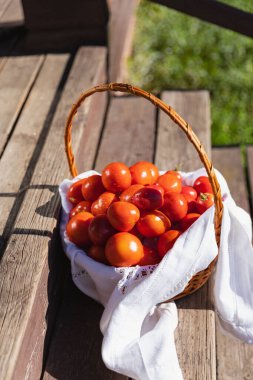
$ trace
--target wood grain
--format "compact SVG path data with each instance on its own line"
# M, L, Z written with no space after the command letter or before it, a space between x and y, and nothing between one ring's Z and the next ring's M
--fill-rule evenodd
M1 115L0 126L0 156L2 154L10 133L20 112L29 92L35 81L39 71L44 61L45 57L40 55L38 56L23 56L9 57L0 73L0 111Z
M11 2L13 0L0 0L0 21L1 23L1 18L4 13Z
M249 380L253 379L252 369L253 367L253 347L241 342L234 338L223 335L216 323L217 357L217 380ZM246 180L242 164L242 160L240 148L238 147L228 148L215 148L212 150L213 164L223 175L227 181L232 195L238 206L242 207L249 212L248 195L246 185ZM253 149L249 149L248 162L250 166L250 174L252 174L252 163L250 155Z
M6 25L15 26L23 24L24 18L23 11L21 3L21 0L12 0L6 8L1 17L0 20L1 23Z
M207 284L196 292L188 297L177 302L179 310L179 324L176 334L176 343L179 360L185 379L204 380L216 380L215 343L215 321L213 309L211 302L209 284ZM158 123L156 154L155 162L160 169L172 169L180 165L181 169L186 171L195 169L202 166L198 156L182 131L166 116L159 112ZM166 103L170 105L190 124L204 146L209 155L211 147L210 134L210 110L209 95L207 91L170 91L162 93L162 98Z
M78 52L55 114L44 145L39 157L21 208L14 225L13 230L0 266L0 300L1 304L0 315L0 338L1 342L0 353L0 378L8 379L15 379L15 368L19 368L18 376L22 379L33 379L38 377L32 375L29 369L37 367L37 376L42 364L42 353L47 354L47 347L42 345L45 332L45 316L49 317L50 309L48 302L49 295L45 293L45 281L42 289L38 288L42 279L46 280L53 268L48 267L47 263L56 260L57 266L59 251L51 247L54 242L53 235L59 213L59 198L57 194L57 187L61 180L68 175L67 164L64 158L64 127L67 113L77 93L104 80L105 73L106 49L98 47L81 48ZM84 127L92 101L89 101L85 106L79 118L80 125ZM43 320L31 335L30 329L30 320L36 321L38 315ZM74 133L75 141L74 146L78 147L78 137L84 131L76 129ZM99 134L102 124L102 108L100 124L92 126ZM22 347L31 347L35 349L22 354ZM34 350L41 355L33 357ZM41 302L35 301L40 293ZM94 139L92 144L96 145L98 140ZM57 302L52 297L51 302ZM88 136L87 140L94 138ZM28 340L37 338L32 342ZM36 303L40 307L36 309Z

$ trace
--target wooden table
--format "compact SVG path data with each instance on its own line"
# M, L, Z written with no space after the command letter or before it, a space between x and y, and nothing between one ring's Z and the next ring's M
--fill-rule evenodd
M76 53L25 55L15 54L15 43L6 49L6 54L0 58L0 175L0 225L1 233L0 258L0 379L44 379L91 379L98 380L127 378L106 369L100 355L102 338L99 328L99 321L103 310L101 306L81 293L72 283L70 275L70 266L62 251L57 228L60 210L58 186L65 177L70 177L65 156L63 135L66 118L71 105L82 91L97 84L107 81L107 49L103 47L81 47ZM78 116L73 132L74 150L77 155L79 171L95 167L98 171L107 163L115 160L124 162L129 165L139 160L153 161L162 169L173 168L180 163L185 171L200 167L198 156L181 131L145 100L128 96L116 97L101 93L94 96L87 102ZM192 296L177 302L179 310L179 325L176 335L176 341L179 358L186 380L232 380L253 379L253 351L251 347L222 335L216 324L211 295L212 282L210 282ZM213 158L214 164L226 177L234 197L238 204L249 211L250 189L253 189L253 146L246 148L246 169L242 165L240 147L210 148L210 100L208 91L167 91L160 95L164 100L175 108L193 127L208 152Z

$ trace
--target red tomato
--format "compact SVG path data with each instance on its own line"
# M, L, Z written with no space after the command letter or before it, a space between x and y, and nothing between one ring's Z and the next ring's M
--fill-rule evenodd
M139 190L145 186L138 184L134 184L136 185L132 185L121 193L119 197L120 201L131 202L131 199L134 194Z
M178 226L181 231L184 231L188 229L200 216L200 214L195 213L192 213L188 214L180 221Z
M70 241L82 248L83 248L90 244L90 240L88 231L90 222L94 217L91 213L87 212L82 212L77 214L72 218L69 221L66 228L67 235Z
M92 245L89 249L88 254L88 256L97 261L104 264L109 264L108 261L105 256L105 247L101 246Z
M209 193L200 193L200 194L197 199L196 203L196 207L199 214L202 214L209 208L214 204L214 195Z
M100 175L93 175L87 178L86 178L82 186L82 194L85 199L85 200L93 202L94 201L104 192L105 192L105 189L102 183L102 180Z
M193 186L195 190L196 190L198 194L203 193L213 193L212 187L208 177L206 176L199 176L195 181Z
M141 217L137 223L137 227L139 231L143 236L148 237L155 237L160 235L170 228L171 224L170 221L162 212L158 211L154 211L147 213L142 216Z
M158 177L157 182L160 186L164 189L165 193L170 192L180 193L182 188L181 180L178 179L176 175L172 174L165 174Z
M146 247L151 248L153 250L157 251L157 247L158 239L160 238L156 237L150 238L146 237L142 237L141 242L142 240L142 244Z
M110 223L116 230L124 232L130 231L134 226L138 220L140 216L140 214L139 210L136 206L132 204L127 202L123 202L119 201L120 202L116 202L112 203L108 209L107 215Z
M131 166L130 169L131 174L132 178L132 184L151 185L155 183L159 175L158 168L153 164L149 162L145 161L140 161Z
M185 197L188 203L189 202L193 200L196 200L197 198L197 193L195 189L193 187L189 186L183 186L181 192Z
M149 247L143 246L144 251L144 255L141 259L137 264L140 266L153 265L158 264L161 260L159 256L158 255L157 251Z
M171 192L173 193L166 193L164 197L164 205L161 210L172 222L176 222L184 218L187 213L188 209L188 205L186 200L183 194L175 193Z
M197 208L197 201L195 200L191 200L193 201L189 201L188 204L188 213L198 213Z
M109 192L105 192L99 196L92 204L91 209L92 214L95 216L102 214L106 214L108 209L111 204L112 203L118 200L118 197L113 193Z
M177 230L169 230L159 237L158 244L158 253L161 258L163 258L165 255L173 246L178 237L183 233Z
M98 215L94 217L90 223L89 228L89 236L94 245L105 245L106 242L116 231L109 222L107 215Z
M181 181L182 181L182 176L178 171L172 170L167 171L165 174L171 174L176 175L177 178Z
M91 210L91 202L87 201L82 201L72 209L70 213L70 218L71 218L77 214L84 211L90 212Z
M105 249L105 254L107 259L112 266L119 267L129 266L136 265L141 259L144 255L144 251L143 246L139 239L135 236L129 233L125 232L120 232L112 236L107 242Z
M141 210L149 211L153 210L158 209L162 206L164 202L162 192L159 188L158 186L145 186L139 190L132 196L131 201L134 204Z
M123 191L128 188L131 184L131 174L129 168L124 164L120 162L114 162L107 165L102 172L102 181L105 188L109 191L115 193L119 193Z
M82 189L82 185L85 181L87 179L82 179L72 184L69 189L67 195L68 200L74 205L76 205L82 201L84 200L81 189Z

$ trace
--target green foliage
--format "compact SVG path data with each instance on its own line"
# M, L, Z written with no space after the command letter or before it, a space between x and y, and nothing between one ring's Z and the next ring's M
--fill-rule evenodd
M204 22L167 8L147 1L142 1L138 10L133 55L129 62L130 79L132 83L149 90L157 92L166 89L208 89L212 97L212 143L216 145L225 144L242 144L253 143L253 40L231 31ZM253 11L253 3L246 0L226 0L229 4L248 11Z

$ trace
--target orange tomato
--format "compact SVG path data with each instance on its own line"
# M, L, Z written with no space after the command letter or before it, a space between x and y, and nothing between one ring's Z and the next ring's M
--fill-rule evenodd
M118 201L120 202L116 202L112 203L108 209L107 214L109 221L114 228L119 231L126 232L131 230L139 219L140 215L139 209L134 205L130 203L126 202L124 202Z
M90 244L90 239L88 231L90 222L94 217L91 213L87 212L83 212L79 213L72 217L69 221L66 228L67 235L70 241L82 248L83 248Z
M71 211L70 214L70 218L71 218L77 214L84 211L90 212L91 210L91 202L87 201L82 201L76 205Z
M181 180L179 180L175 174L174 174L168 173L170 174L165 174L158 177L157 182L164 190L166 194L168 192L173 192L180 193L182 189L182 185Z
M160 235L170 228L171 224L170 220L161 212L159 211L155 211L147 213L140 217L139 221L137 223L137 227L139 231L143 236L152 238Z
M102 179L100 175L93 175L85 179L84 183L82 185L82 194L85 199L85 200L93 202L94 201L104 192L105 192L105 189L102 183Z
M107 165L102 172L102 181L105 188L109 191L115 193L119 193L123 191L128 188L131 184L131 174L129 168L124 164L120 162L114 162Z
M188 229L200 216L200 214L196 213L189 213L179 222L178 226L181 231L184 231Z
M157 251L149 247L143 246L144 251L144 255L141 259L137 264L141 266L149 265L153 265L158 264L161 260L159 256L158 255Z
M178 171L174 170L170 170L165 173L166 174L171 174L176 175L177 178L181 181L182 181L182 176Z
M129 233L125 232L121 232L112 236L107 242L105 249L105 254L106 258L112 266L119 267L129 266L136 265L141 259L144 255L144 250L142 244L139 239L135 236Z
M132 184L151 185L155 183L159 175L159 172L157 167L153 164L149 162L145 161L141 161L136 163L130 167L131 177L132 175Z
M81 189L82 189L82 185L85 181L87 179L82 179L72 184L69 189L67 195L68 200L74 205L76 205L82 201L84 200Z
M97 261L104 264L109 264L108 261L105 256L105 247L101 246L92 245L89 249L88 254L88 256Z
M133 184L135 185L131 185L130 187L123 191L119 197L120 201L131 202L131 199L134 194L139 190L145 186L138 184Z
M118 197L113 193L109 192L105 192L99 196L92 204L91 209L92 214L95 216L102 214L106 214L109 207L111 203L118 200Z
M109 238L116 232L115 230L110 223L106 215L96 215L92 220L89 225L89 229L88 230L91 241L96 245L104 245Z
M187 214L188 208L188 204L183 194L176 193L170 192L172 193L166 193L164 196L164 204L161 210L172 222L176 222L182 219Z
M165 255L173 246L178 237L183 233L177 230L170 230L161 235L158 241L158 253L161 258L163 258Z

